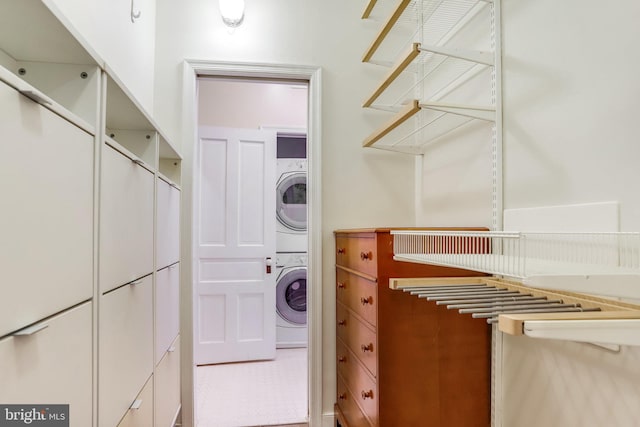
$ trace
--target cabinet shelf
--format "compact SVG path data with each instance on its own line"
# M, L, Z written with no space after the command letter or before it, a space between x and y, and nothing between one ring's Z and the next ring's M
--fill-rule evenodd
M394 236L394 259L404 261L456 267L519 279L526 284L537 288L556 289L621 298L640 299L640 233L633 232L597 233L575 233L475 232L401 231L391 231ZM457 248L454 254L449 248Z

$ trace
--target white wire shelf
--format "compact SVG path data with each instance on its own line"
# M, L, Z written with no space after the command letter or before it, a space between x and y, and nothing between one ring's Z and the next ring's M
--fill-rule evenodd
M475 20L487 20L486 26L488 30L490 23L490 12L487 6L492 1L474 0L400 0L384 22L378 34L363 56L363 62L367 62L382 65L390 65L405 50L413 43L417 42L432 46L443 46L448 44L462 32L467 25ZM369 18L373 12L377 2L369 2L362 18Z
M394 260L415 262L462 268L521 280L526 284L533 287L625 298L640 299L640 233L631 232L605 233L544 233L508 232L396 231L391 230L394 237Z
M495 107L491 106L458 104L441 102L421 102L417 100L411 100L385 124L366 138L363 143L363 147L370 147L412 154L423 154L429 145L444 137L453 136L455 132L463 133L475 125L493 125L495 118ZM388 106L384 109L395 112L396 106Z

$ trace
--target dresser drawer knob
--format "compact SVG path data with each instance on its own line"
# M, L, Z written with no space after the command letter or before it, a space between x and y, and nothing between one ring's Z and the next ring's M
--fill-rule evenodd
M346 284L342 282L337 282L337 288L342 289L346 289Z
M339 356L338 358L338 362L341 363L346 363L347 359L346 356Z
M373 304L373 298L374 297L370 296L366 298L361 296L360 301L362 305Z
M346 253L346 249L344 248L338 248L337 251L338 254L344 254Z
M340 393L338 397L340 401L341 400L346 400L347 397L346 393Z
M362 344L361 347L362 352L372 352L373 350L373 344L371 343L367 344L369 345Z
M372 252L370 251L368 252L361 252L360 254L361 260L372 260L373 256Z
M339 320L338 323L339 326L345 326L346 324L346 320Z
M362 399L366 400L367 399L373 399L373 392L372 390L366 391L363 390L361 393Z

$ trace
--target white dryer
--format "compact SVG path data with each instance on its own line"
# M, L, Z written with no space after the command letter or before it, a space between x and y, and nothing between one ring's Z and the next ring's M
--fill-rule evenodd
M277 165L278 179L276 189L276 213L277 219L276 252L307 252L307 202L306 193L307 171L307 159L299 158L278 158Z
M276 348L284 348L307 347L308 338L307 333L307 257L306 253L277 253L276 260L276 271L277 275L276 286Z

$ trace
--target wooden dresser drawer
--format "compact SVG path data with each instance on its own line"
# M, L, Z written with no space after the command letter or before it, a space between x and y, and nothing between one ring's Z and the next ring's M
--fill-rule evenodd
M375 378L377 375L377 346L376 333L367 325L356 317L341 303L337 303L337 335L366 367Z
M336 272L337 278L336 290L337 300L355 312L370 324L375 327L377 322L377 283L366 279L355 274L350 273L338 267Z
M378 425L378 412L377 389L375 381L361 364L356 359L352 352L345 345L338 337L337 342L337 357L338 373L342 378L348 388L353 394L354 399L369 419L373 425Z
M377 424L372 424L363 412L356 402L356 399L346 385L346 384L339 374L337 377L337 403L344 417L345 417L349 427L377 427Z
M336 236L336 264L376 277L377 273L377 265L376 242L375 234L363 234L361 235L348 237L341 235Z

